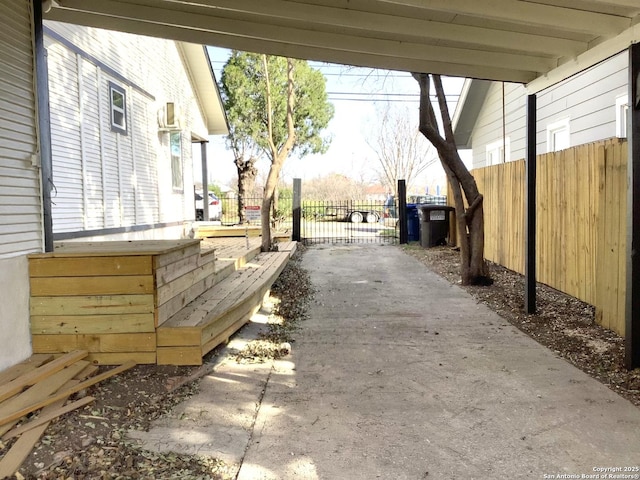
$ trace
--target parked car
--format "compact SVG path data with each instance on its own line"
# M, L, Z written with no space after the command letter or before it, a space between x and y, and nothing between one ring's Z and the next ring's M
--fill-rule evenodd
M217 221L221 220L222 208L221 202L217 196L213 192L208 192L209 198L209 221ZM195 192L195 197L196 219L198 221L204 220L203 207L203 192Z

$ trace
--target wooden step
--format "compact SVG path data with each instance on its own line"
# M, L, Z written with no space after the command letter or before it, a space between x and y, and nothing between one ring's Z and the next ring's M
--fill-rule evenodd
M223 342L249 320L252 315L259 309L265 296L286 265L288 260L295 249L295 242L284 242L282 251L261 253L249 262L195 300L157 329L157 364L197 365L202 363L202 356Z

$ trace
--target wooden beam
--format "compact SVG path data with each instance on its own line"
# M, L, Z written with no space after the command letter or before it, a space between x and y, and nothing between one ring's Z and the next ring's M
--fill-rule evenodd
M0 425L3 425L53 403L70 395L102 381L115 375L125 371L135 366L135 362L126 362L126 363L101 374L79 383L76 385L63 391L51 396L46 399L25 407L9 415L0 416Z
M474 48L440 45L436 48L431 48L427 45L410 41L401 41L394 39L364 37L348 33L300 28L294 23L290 26L243 20L225 18L217 15L217 9L212 9L208 15L204 13L191 13L180 10L172 10L127 3L114 0L67 0L64 5L105 15L118 17L119 21L125 16L141 22L160 24L167 24L168 17L172 26L213 33L222 32L239 37L246 37L258 40L269 40L294 44L298 47L325 48L350 52L354 54L373 54L394 57L401 56L415 60L445 62L500 68L507 64L514 69L540 72L549 70L556 65L555 61L546 55L536 55L532 53L523 53L495 52L487 48L483 50L479 44Z
M87 356L87 351L80 350L71 352L56 359L42 366L15 379L4 385L0 386L0 401L4 400L18 393L23 389L36 383L71 364Z
M525 83L532 81L537 77L537 72L527 65L525 70L519 70L505 63L498 67L482 65L471 66L454 62L451 58L441 61L409 58L403 57L401 47L391 56L374 53L356 53L335 48L302 46L289 42L268 40L263 38L251 38L219 32L205 31L123 18L96 15L72 10L63 11L54 7L48 15L48 19L76 24L176 40L187 42L214 45L225 48L264 53L271 55L288 56L348 65L404 71L427 72L438 74Z
M49 410L38 416L36 419L24 424L17 428L15 428L5 434L2 438L5 441L18 436L34 428L49 422L65 414L89 404L96 400L94 397L88 396L70 403L65 406L60 406Z
M242 20L266 24L293 26L300 25L316 31L327 30L333 31L372 38L392 37L398 40L431 43L435 40L439 42L471 43L476 47L486 47L542 53L546 55L565 56L572 56L587 49L587 43L570 39L561 38L559 34L552 37L539 34L523 33L519 31L519 25L511 31L507 29L492 29L479 26L465 25L448 22L434 21L417 18L329 6L306 4L280 0L272 0L268 2L252 0L197 0L186 3L165 3L162 8L204 16L214 14L218 17L233 20ZM136 4L151 7L157 4L157 0L137 0Z

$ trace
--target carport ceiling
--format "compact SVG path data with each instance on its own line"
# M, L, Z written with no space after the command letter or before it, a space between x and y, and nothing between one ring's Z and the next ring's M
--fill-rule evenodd
M631 43L640 41L640 0L264 0L56 0L46 18L61 21L234 49L361 66L527 83L531 92L535 92L627 48Z

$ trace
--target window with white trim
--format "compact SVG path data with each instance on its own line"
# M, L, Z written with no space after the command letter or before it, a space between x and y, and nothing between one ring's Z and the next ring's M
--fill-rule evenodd
M510 161L510 138L508 137L505 139L501 139L486 145L486 165L489 166L504 163Z
M181 138L181 132L177 131L170 132L170 148L171 158L172 180L172 184L174 191L182 192L184 188L183 175L182 145Z
M121 87L111 82L108 82L110 103L110 117L111 129L112 131L126 135L127 134L126 107L126 91Z
M623 95L616 98L616 137L621 138L627 138L627 133L629 113L629 108L628 95Z
M547 152L553 152L565 149L570 147L570 118L565 118L547 126Z

